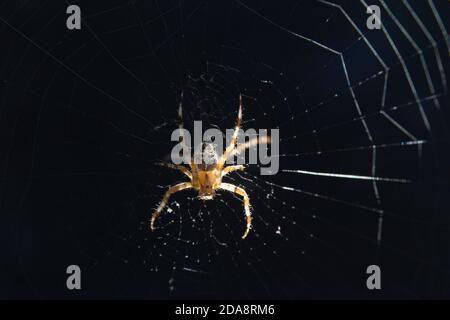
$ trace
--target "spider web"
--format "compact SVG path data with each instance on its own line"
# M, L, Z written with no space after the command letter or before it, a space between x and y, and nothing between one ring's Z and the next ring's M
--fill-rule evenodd
M65 3L20 1L4 1L0 6L1 38L14 44L5 48L0 65L0 112L2 139L0 206L5 214L2 230L7 262L3 267L6 278L2 296L60 297L72 294L64 289L66 265L79 264L83 271L84 297L211 298L412 297L449 297L448 220L448 56L450 51L447 27L448 9L443 1L336 1L293 1L281 5L236 0L220 4L203 1L113 1L79 2L83 19L82 31L65 30ZM159 160L170 160L172 130L177 128L176 108L183 90L184 127L191 131L194 120L202 120L203 128L219 128L222 132L234 126L240 93L244 96L243 129L280 129L279 163L281 168L275 176L261 176L257 164L229 175L224 181L243 187L250 196L254 227L246 240L240 239L245 228L244 209L240 197L222 191L211 201L200 201L192 190L174 194L157 222L158 230L149 231L149 218L169 186L187 180L181 173L157 166ZM383 290L375 293L366 290L366 268L373 263L381 266ZM380 5L382 30L367 30L366 6Z

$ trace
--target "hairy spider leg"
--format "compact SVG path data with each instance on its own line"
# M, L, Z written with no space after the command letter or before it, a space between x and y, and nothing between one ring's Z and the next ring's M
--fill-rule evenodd
M178 110L178 126L179 124L181 142L183 150L183 159L185 163L188 163L191 168L192 172L197 171L197 167L193 160L192 162L191 156L186 155L186 152L189 152L190 155L190 150L187 146L185 142L184 132L183 127L184 129L183 121L182 102L183 104L184 91L182 91L181 94Z
M155 229L154 225L156 220L159 216L161 213L163 209L167 204L169 199L172 194L182 190L192 188L192 186L191 182L184 182L173 186L168 189L165 194L161 202L157 208L153 213L151 219L150 226L151 230Z
M253 138L247 142L244 143L239 145L234 149L231 151L228 157L231 157L236 155L247 149L260 144L270 144L272 139L268 136L260 136L262 137L257 137Z
M222 171L222 177L234 171L240 170L244 170L245 168L245 166L243 165L232 165L225 167Z
M250 201L248 195L244 189L229 183L221 183L220 187L218 188L225 190L226 190L239 195L243 197L245 211L246 221L246 230L243 235L242 240L246 238L252 226L252 219L250 209Z
M224 153L221 157L218 162L218 170L222 170L227 159L228 159L229 155L235 147L239 131L241 125L242 115L242 96L240 93L239 98L239 106L238 113L235 125L235 129L233 133L232 138Z
M163 162L157 162L156 164L161 166L166 167L173 169L178 170L185 174L188 178L192 180L192 173L185 167L181 165L176 165L171 163Z

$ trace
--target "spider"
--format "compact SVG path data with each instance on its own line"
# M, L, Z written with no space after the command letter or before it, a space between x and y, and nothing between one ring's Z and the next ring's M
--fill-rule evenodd
M231 141L219 159L213 144L206 144L202 154L202 162L194 161L190 157L188 160L190 171L186 166L169 163L159 163L160 165L179 170L189 178L190 182L184 182L171 186L166 192L161 202L152 215L150 223L151 230L155 230L155 222L168 202L171 195L179 191L193 188L197 191L200 199L205 200L210 200L214 198L217 190L225 190L237 194L243 198L246 222L246 230L242 236L242 240L246 238L252 226L252 218L250 210L250 201L247 192L242 188L226 182L222 182L222 178L233 171L246 169L243 165L234 165L224 166L227 159L240 153L250 147L260 144L270 144L270 137L266 136L258 137L251 139L247 142L237 145L237 138L241 124L242 114L242 95L239 95L239 109ZM178 110L179 129L183 129L182 107L183 94L182 92ZM182 145L184 142L183 130L180 131ZM209 161L204 161L206 156Z

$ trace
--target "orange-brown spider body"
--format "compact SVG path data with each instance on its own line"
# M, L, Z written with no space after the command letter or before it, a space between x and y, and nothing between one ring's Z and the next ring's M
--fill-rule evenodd
M239 99L239 109L234 132L230 143L223 154L219 158L212 144L208 144L200 154L201 158L199 162L197 158L198 154L193 157L195 159L189 159L189 166L191 170L184 166L167 163L162 163L163 166L179 170L185 174L190 180L190 182L183 182L173 186L168 189L159 205L153 213L151 218L150 225L151 229L155 230L155 222L168 202L170 196L174 193L183 190L192 188L197 191L200 199L205 200L212 200L218 190L225 190L237 194L243 198L246 221L246 229L241 239L246 238L252 226L251 222L250 201L248 195L244 189L229 183L222 182L222 178L229 173L238 170L242 170L246 167L242 165L233 165L225 166L225 163L229 157L236 155L248 148L261 143L270 143L270 138L266 136L259 138L255 138L243 144L236 146L242 115L242 97L240 94ZM182 94L178 112L180 130L183 126L182 119L182 104L183 94ZM182 136L181 142L184 143L184 137ZM202 161L207 158L207 162Z
M217 189L219 188L222 181L221 172L215 168L210 170L198 170L196 175L193 176L192 183L193 188L198 191L199 198L203 200L209 200L213 198Z

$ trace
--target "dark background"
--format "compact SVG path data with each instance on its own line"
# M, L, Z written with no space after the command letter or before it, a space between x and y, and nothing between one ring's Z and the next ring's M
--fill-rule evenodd
M445 81L448 77L448 45L428 1L408 1L436 42L433 47L402 1L385 1L390 10L423 51L421 56L382 6L382 21L404 62L403 66L382 30L367 30L365 7L357 1L338 1L385 63L389 74L386 82L385 69L339 9L316 1L80 1L83 23L79 32L66 29L66 1L0 1L0 289L1 298L367 298L450 298L448 98ZM254 230L245 241L240 240L244 225L242 202L230 194L217 195L216 200L203 203L188 191L176 195L159 222L159 230L151 233L147 221L168 186L186 180L181 174L155 165L155 161L167 158L173 145L169 138L176 125L176 107L183 89L185 124L188 130L195 119L224 130L233 127L239 92L244 94L244 128L280 128L280 169L288 169L408 179L408 183L377 181L378 201L372 181L323 177L281 172L274 176L259 176L259 168L251 165L246 173L230 175L229 180L247 189L253 206ZM372 293L365 287L367 265L378 264L382 272L382 290ZM68 291L65 286L67 265L78 264L82 270L82 291ZM448 30L448 1L433 1ZM362 112L360 116L347 83L344 66ZM299 34L342 53L343 57L302 38ZM418 104L405 74L405 65L420 100ZM362 114L374 141L370 141L360 118ZM383 220L381 241L377 241L381 211ZM379 111L383 110L398 123L398 127ZM419 112L423 107L430 129ZM435 89L435 95L430 91L427 74ZM385 82L386 92L384 106L382 101ZM439 60L445 69L439 72Z

